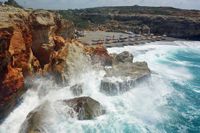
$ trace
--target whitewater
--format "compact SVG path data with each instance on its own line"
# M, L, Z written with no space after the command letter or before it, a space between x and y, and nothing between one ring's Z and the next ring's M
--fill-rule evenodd
M80 121L74 118L71 118L65 114L66 109L62 105L56 104L51 104L49 111L47 111L50 117L46 120L48 129L47 133L199 133L200 131L200 42L188 41L177 41L173 42L156 42L135 46L128 46L117 48L108 48L109 53L119 53L124 51L128 51L134 55L134 62L139 61L146 61L152 72L151 77L143 82L134 87L129 91L116 96L107 96L99 91L101 80L106 72L89 69L74 80L84 83L82 96L88 96L100 102L106 108L106 114L99 117L94 120L88 121ZM34 84L36 85L31 88L24 94L22 103L16 107L16 108L6 119L0 126L0 133L18 133L28 113L38 106L46 101L51 101L64 100L74 98L73 94L69 90L69 86L61 87L54 84L51 80L43 79L35 79Z

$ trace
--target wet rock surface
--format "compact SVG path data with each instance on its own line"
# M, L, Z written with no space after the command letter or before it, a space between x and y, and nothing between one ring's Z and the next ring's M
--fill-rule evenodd
M145 79L145 78L149 77L151 72L150 71L146 62L132 62L134 56L127 52L124 52L114 56L113 64L111 68L107 68L105 69L106 73L105 77L101 82L101 84L100 91L108 95L115 95L126 92L127 91L134 87L137 83L139 83Z
M48 113L48 109L50 108L50 104L51 103L47 102L43 104L38 107L28 114L27 118L26 119L22 125L20 129L19 133L46 133L48 130L48 125L44 125L46 124L45 120L49 117L50 113Z
M64 101L69 107L73 108L73 109L77 114L78 119L81 120L89 120L94 119L94 118L99 116L105 114L105 110L104 110L102 105L97 101L89 97L78 97L80 98L76 98L69 100Z
M111 55L113 56L113 63L128 63L126 62L132 63L133 61L133 57L134 59L133 55L126 51L123 52L119 54L115 54Z
M100 91L105 94L108 95L113 96L122 94L128 91L133 88L140 83L142 83L146 79L150 77L150 73L146 74L141 74L140 76L133 78L128 77L126 78L115 79L115 77L113 80L113 77L103 79L101 82Z
M75 96L80 96L83 92L83 84L78 84L71 86L70 89L74 95Z
M58 109L57 112L55 111L50 102L46 102L35 109L29 113L26 119L22 125L20 130L19 133L45 133L49 131L49 130L52 131L51 129L51 125L54 123L51 120L54 115L64 115L72 117L77 117L78 120L90 120L94 119L99 116L105 114L105 111L100 103L93 99L89 97L78 97L80 98L69 99L71 100L59 101L55 102L54 104L61 104L61 106L65 106L69 108L65 110L66 112L60 114L56 113L59 112Z

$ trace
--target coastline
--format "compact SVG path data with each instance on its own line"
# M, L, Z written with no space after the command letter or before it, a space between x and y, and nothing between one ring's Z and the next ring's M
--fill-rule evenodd
M188 41L185 39L176 38L164 36L146 35L148 34L143 35L135 34L122 33L118 32L113 32L95 31L86 31L84 35L77 39L81 42L86 45L95 46L100 44L106 47L107 48L117 47L132 46L147 44L153 42L157 42L162 41L166 42L181 41Z

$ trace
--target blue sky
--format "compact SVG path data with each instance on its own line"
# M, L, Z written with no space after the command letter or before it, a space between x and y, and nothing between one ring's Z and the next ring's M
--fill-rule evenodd
M55 9L66 9L85 8L89 7L108 6L115 6L136 5L155 6L170 6L179 8L190 9L196 9L200 10L200 0L16 0L18 3L26 7L38 8ZM4 0L0 0L1 1L6 1Z

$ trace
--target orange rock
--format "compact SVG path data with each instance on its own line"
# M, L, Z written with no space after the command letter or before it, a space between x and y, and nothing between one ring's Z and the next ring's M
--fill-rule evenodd
M15 30L11 39L10 45L9 48L9 52L12 54L10 55L19 54L26 50L24 39L21 32L19 31L17 31Z
M29 41L32 39L28 38L24 38L22 31L21 31L18 29L17 28L14 32L10 42L9 50L8 50L12 57L12 65L17 68L22 68L23 75L26 77L27 76L31 76L35 73L33 72L38 70L34 70L33 69L33 60L35 60L34 56L33 55L32 51L30 47L31 45ZM40 65L38 63L38 68L39 70Z
M59 36L54 36L53 38L55 45L54 50L56 51L60 50L63 46L65 46L66 41L65 41L63 37Z
M1 83L0 90L1 97L4 96L2 97L7 97L12 95L18 91L24 88L24 78L22 72L23 71L19 68L14 68L10 65L8 65L7 72L4 76Z
M65 81L65 79L63 75L65 71L67 56L68 52L68 48L66 46L64 47L58 51L56 52L57 51L52 52L51 57L50 63L46 65L45 66L43 70L44 75L45 74L49 73L54 76L54 80L58 83L61 83Z
M99 63L99 62L103 65L111 65L112 63L112 58L108 53L108 52L104 46L102 45L97 45L99 46L91 47L87 47L85 48L85 52L91 56L93 63Z

